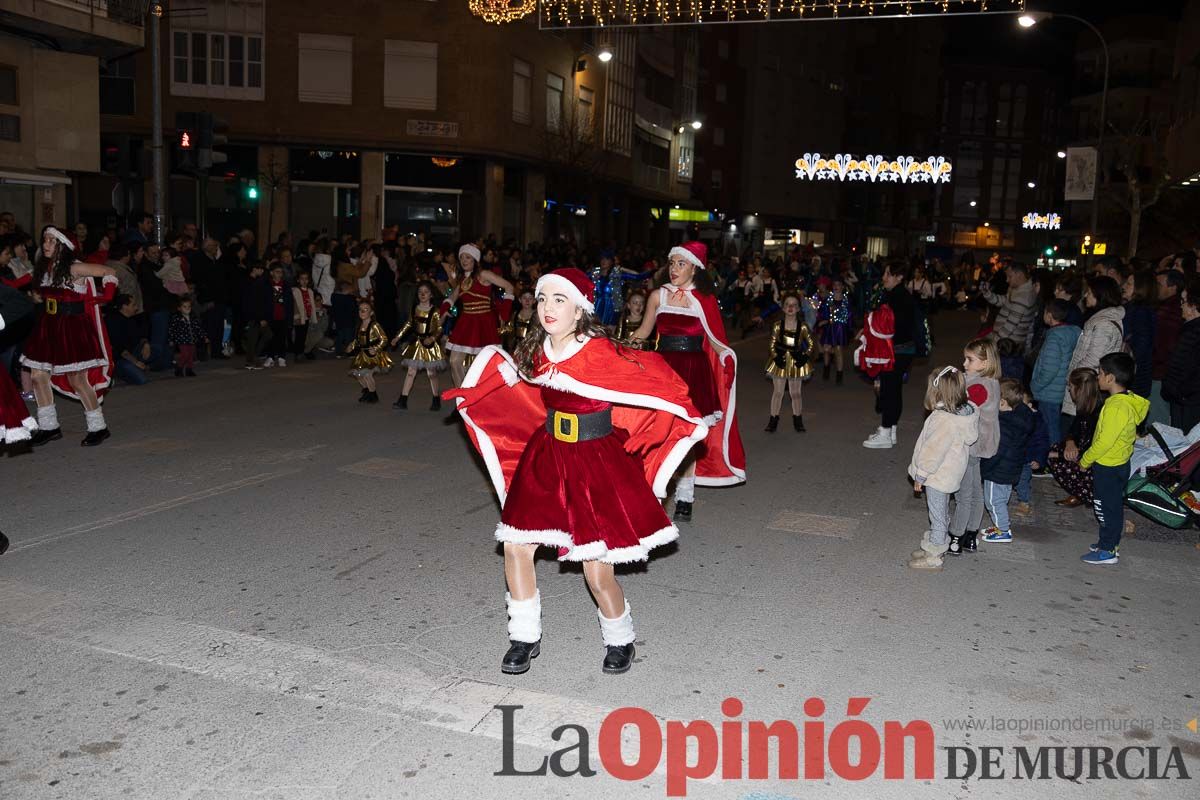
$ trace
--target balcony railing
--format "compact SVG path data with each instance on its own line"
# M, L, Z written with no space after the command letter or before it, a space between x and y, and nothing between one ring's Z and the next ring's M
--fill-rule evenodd
M149 0L42 0L42 2L76 10L87 13L91 16L103 18L139 27L143 26L145 17L150 4Z

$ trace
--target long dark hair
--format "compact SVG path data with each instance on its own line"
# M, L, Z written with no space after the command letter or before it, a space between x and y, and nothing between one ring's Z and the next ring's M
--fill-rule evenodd
M71 267L75 260L73 250L55 236L54 238L57 248L55 258L49 259L45 256L43 248L47 232L54 226L47 226L42 230L42 234L37 244L37 256L32 276L32 283L35 288L42 285L44 277L49 274L51 279L50 284L54 286L66 286L72 283L74 279L71 273Z
M707 268L694 266L694 272L692 281L697 291L704 294L711 295L715 294L715 286ZM669 262L659 269L654 276L654 287L658 288L670 283L670 269Z
M530 378L534 377L538 361L542 357L546 332L542 326L538 315L535 311L526 335L517 345L514 357L518 370L523 375ZM581 317L576 321L574 332L575 338L601 338L612 341L619 354L622 350L620 343L613 339L608 330L598 323L594 315L581 308Z

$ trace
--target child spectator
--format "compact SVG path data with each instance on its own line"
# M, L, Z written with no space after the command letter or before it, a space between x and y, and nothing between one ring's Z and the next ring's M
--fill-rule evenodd
M1098 372L1098 386L1110 395L1103 405L1092 444L1080 457L1079 464L1082 469L1091 469L1095 497L1093 505L1099 528L1098 540L1081 559L1085 564L1110 565L1118 562L1117 552L1123 530L1124 491L1130 476L1130 459L1137 436L1136 429L1145 418L1149 409L1149 401L1128 389L1136 375L1136 365L1132 356L1121 352L1114 352L1101 357Z
M1042 346L1035 363L1030 384L1031 393L1045 422L1051 445L1057 445L1062 441L1061 418L1062 400L1065 394L1070 361L1081 332L1079 326L1068 323L1072 310L1079 310L1068 301L1057 298L1049 303L1044 313L1046 329Z
M1200 278L1193 275L1188 280L1181 295L1182 325L1177 342L1168 362L1162 384L1161 397L1170 404L1171 425L1187 433L1200 422Z
M246 360L245 367L249 370L258 370L262 368L259 362L260 351L272 335L268 323L270 312L269 302L270 292L261 262L250 265L247 279L243 286L241 299L242 317L244 321L243 344Z
M1033 413L1023 401L1023 388L1019 381L1007 378L1000 381L999 445L996 454L981 462L984 502L993 524L983 535L983 541L991 543L1007 543L1013 540L1008 509L1008 504L1014 487L1019 481L1022 469L1027 462L1027 450L1036 422Z
M1002 378L1009 378L1019 381L1023 381L1025 364L1022 356L1023 352L1023 347L1010 338L1002 338L997 341L997 351L1000 361Z
M1091 474L1081 469L1078 463L1080 454L1091 445L1101 406L1100 393L1096 372L1089 368L1079 368L1071 372L1068 379L1068 389L1075 403L1077 411L1061 445L1052 446L1049 456L1049 468L1056 481L1068 493L1067 497L1055 501L1056 505L1073 508L1092 503L1093 497Z
M182 263L182 259L173 248L163 248L162 253L163 262L161 267L154 272L162 283L167 292L178 297L186 296L188 289Z
M1049 476L1045 469L1051 444L1045 419L1037 407L1029 390L1023 388L1022 401L1034 415L1035 426L1029 439L1026 456L1026 460L1016 487L1018 502L1014 508L1015 513L1024 516L1032 515L1032 478L1035 472L1043 476Z
M271 331L271 338L267 341L265 367L286 367L287 346L293 319L293 298L291 290L285 283L283 266L276 262L271 265L269 286L269 299L268 324Z
M305 345L306 358L313 361L316 357L314 352L319 349L323 352L330 352L331 341L326 335L329 320L328 307L324 303L324 298L320 292L314 292L314 304L311 318L307 327Z
M913 569L940 571L943 566L943 557L949 547L949 497L957 492L967 470L970 447L978 438L979 413L968 401L964 375L955 367L947 366L929 375L924 406L930 412L915 446L909 470L916 492L925 491L930 528L923 536L920 549L912 553L908 566Z
M318 303L316 296L311 286L311 276L306 272L301 271L295 274L296 285L291 289L293 300L293 313L292 317L293 329L292 333L293 355L297 361L304 354L310 361L316 357L307 343L309 326L313 324L317 313Z
M356 333L357 317L357 298L354 292L354 285L348 281L342 281L337 284L336 290L331 299L331 312L335 334L335 350L338 358L345 358L348 346L354 339Z
M966 472L956 495L956 504L948 553L953 556L961 555L962 551L973 552L977 549L977 539L985 508L980 467L981 461L996 454L999 444L999 428L998 419L1000 396L999 384L1000 370L999 358L994 344L989 338L973 339L964 349L964 369L968 399L979 412L978 438L971 446Z
M176 350L175 367L175 377L196 377L194 367L198 345L207 343L207 336L198 318L192 314L193 302L189 296L180 297L176 311L171 316L168 326L168 342Z

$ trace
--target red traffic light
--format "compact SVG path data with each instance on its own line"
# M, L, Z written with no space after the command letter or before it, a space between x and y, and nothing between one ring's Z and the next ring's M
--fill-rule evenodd
M193 146L191 133L188 131L183 131L180 133L179 146L182 149L191 149Z

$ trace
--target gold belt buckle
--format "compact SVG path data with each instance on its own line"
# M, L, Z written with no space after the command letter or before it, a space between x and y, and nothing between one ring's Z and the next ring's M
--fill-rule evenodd
M555 411L553 419L553 435L557 440L568 443L578 443L579 435L578 415L571 413L566 413Z
M55 315L58 313L58 304L56 298L45 298L45 304L46 314Z

